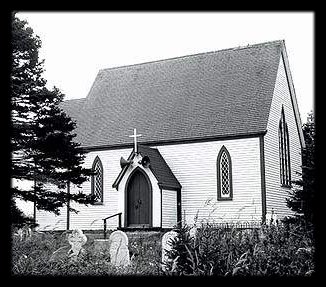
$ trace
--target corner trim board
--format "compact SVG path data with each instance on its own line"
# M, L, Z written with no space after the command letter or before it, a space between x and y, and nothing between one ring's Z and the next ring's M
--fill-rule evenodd
M266 188L265 169L265 164L264 145L264 136L260 136L259 138L260 148L260 162L261 180L261 189L262 207L262 222L265 222L266 218Z
M163 211L162 209L163 209L162 194L162 188L160 188L160 206L161 204L160 209L160 228L162 228Z
M182 226L182 201L181 188L177 190L177 226L181 228Z

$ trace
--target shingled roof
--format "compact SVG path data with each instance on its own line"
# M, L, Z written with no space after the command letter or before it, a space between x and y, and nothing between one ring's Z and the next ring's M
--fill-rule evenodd
M177 141L247 135L265 132L282 49L283 41L274 41L265 43L163 60L140 64L100 70L87 97L83 99L70 100L63 103L63 108L77 122L76 139L82 147L89 148L132 145L132 139L128 137L134 127L143 136L137 140L143 144Z

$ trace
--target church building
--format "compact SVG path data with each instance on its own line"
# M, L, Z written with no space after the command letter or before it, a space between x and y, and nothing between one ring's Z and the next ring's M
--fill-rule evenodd
M94 173L89 180L79 187L71 186L70 191L96 195L96 204L86 206L71 202L71 206L79 211L76 215L63 207L59 216L43 211L37 210L36 219L41 230L52 229L63 230L67 228L89 230L103 229L104 217L108 229L125 228L172 228L179 224L207 221L214 223L237 222L262 222L272 210L280 218L292 214L286 203L292 180L298 179L297 172L301 172L301 149L304 145L300 116L284 41L281 40L139 64L100 70L86 98L63 101L62 107L77 124L75 139L87 153L84 166L93 169Z

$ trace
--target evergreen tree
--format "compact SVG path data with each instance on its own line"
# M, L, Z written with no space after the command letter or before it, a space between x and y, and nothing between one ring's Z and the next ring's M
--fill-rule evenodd
M306 147L302 149L302 173L298 173L302 176L300 180L293 181L295 187L290 193L290 198L286 200L288 207L295 211L299 217L303 218L307 223L312 223L314 219L314 201L316 189L315 150L315 121L313 112L308 114L307 122L303 126L303 133Z
M22 21L13 14L12 19L12 37L11 41L12 49L11 94L11 107L12 129L11 139L12 149L12 158L11 177L14 179L34 181L34 189L11 187L13 198L20 198L24 200L35 202L37 208L59 214L59 209L71 200L86 204L93 202L93 198L82 194L67 194L65 187L68 182L79 185L86 181L91 173L90 169L81 168L85 155L77 143L72 140L77 135L73 133L76 125L68 115L59 107L65 96L56 88L49 90L46 86L46 80L42 77L43 69L43 61L39 60L38 51L41 46L41 42L38 36L34 35L33 31L28 25L26 21ZM47 188L49 183L54 184L57 188Z

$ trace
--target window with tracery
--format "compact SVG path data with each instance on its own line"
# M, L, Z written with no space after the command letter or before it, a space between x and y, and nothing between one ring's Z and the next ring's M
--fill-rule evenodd
M218 181L217 184L218 196L218 200L228 200L232 199L233 194L232 193L232 171L231 158L229 153L227 149L223 146L220 151L218 156L217 163L217 177Z
M91 191L94 196L95 194L96 202L98 203L102 203L103 201L103 167L101 161L97 155L93 163L92 169L92 173L93 172L91 180Z

